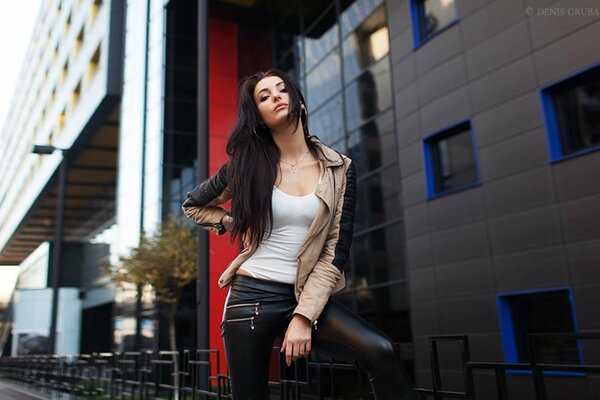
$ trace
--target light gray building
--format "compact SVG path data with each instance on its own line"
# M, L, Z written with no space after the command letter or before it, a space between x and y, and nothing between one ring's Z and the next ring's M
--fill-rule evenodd
M0 265L21 265L18 288L43 290L48 297L37 308L48 316L55 314L56 333L56 350L62 352L79 352L91 338L87 335L80 335L80 321L66 318L69 306L75 307L83 320L96 318L107 327L109 346L112 339L111 312L114 294L112 290L105 287L106 279L102 278L99 267L100 260L108 255L108 246L100 236L115 223L115 202L123 55L123 6L121 1L64 1L48 0L41 3L38 16L18 84L18 89L2 133L0 197ZM52 337L51 328L37 319L36 335ZM60 303L54 302L46 287L64 288L56 297L65 299ZM31 316L32 309L20 308L16 299L15 312ZM54 272L52 256L58 253L60 269ZM33 145L42 145L44 154L32 154ZM67 301L65 296L74 290L76 302ZM56 241L52 242L57 233L62 239L57 251ZM12 354L16 351L19 338L15 335ZM13 333L28 334L15 325ZM64 338L65 331L77 333Z

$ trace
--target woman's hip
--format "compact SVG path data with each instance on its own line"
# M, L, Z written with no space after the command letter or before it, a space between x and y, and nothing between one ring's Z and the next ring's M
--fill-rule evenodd
M250 332L259 326L263 327L268 326L280 333L287 325L297 304L294 293L293 285L269 281L239 275L234 278L225 306L223 317L223 324L226 331L226 325L241 325Z

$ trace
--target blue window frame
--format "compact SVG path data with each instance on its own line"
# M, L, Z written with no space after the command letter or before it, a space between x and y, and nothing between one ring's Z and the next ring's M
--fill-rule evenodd
M550 161L554 162L600 150L600 66L596 65L595 67L582 71L546 86L541 89L541 98L549 144L550 156Z
M475 150L474 139L470 122L467 120L435 133L426 138L423 143L427 193L429 199L463 190L478 185L480 181Z
M565 287L497 294L497 302L504 353L506 362L513 363L530 362L530 357L527 339L527 334L538 333L578 333L578 327L571 288ZM536 362L550 364L555 363L575 365L583 363L583 354L580 341L570 340L547 339L539 341L536 356ZM544 371L549 375L581 375L581 373L572 373L552 371ZM510 373L530 374L531 371L514 370Z
M413 38L413 44L414 48L419 47L424 42L452 25L458 20L455 0L410 0L410 8L412 24Z

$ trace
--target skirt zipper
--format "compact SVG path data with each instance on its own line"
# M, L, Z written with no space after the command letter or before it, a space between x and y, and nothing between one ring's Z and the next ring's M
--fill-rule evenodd
M240 304L230 305L226 306L226 309L241 307L248 306L254 306L254 313L255 315L259 315L259 310L260 302L255 302L257 303L250 303Z
M246 318L229 319L224 322L230 323L228 322L239 322L248 321L249 319L251 328L253 330L255 329L254 322L254 316Z

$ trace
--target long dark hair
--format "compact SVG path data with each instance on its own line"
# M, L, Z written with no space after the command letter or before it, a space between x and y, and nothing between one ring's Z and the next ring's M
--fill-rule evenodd
M315 158L319 149L308 133L308 121L306 109L302 109L302 104L306 107L303 95L297 85L284 73L277 69L271 69L265 72L258 72L241 80L238 89L238 103L236 124L228 139L226 150L230 160L228 171L228 185L232 193L232 214L234 226L231 232L231 241L238 237L245 237L256 245L272 231L272 192L279 166L280 151L273 139L269 128L262 123L254 98L254 91L258 82L265 77L277 76L282 79L289 95L288 113L287 120L297 130L298 122L302 123L305 142Z

